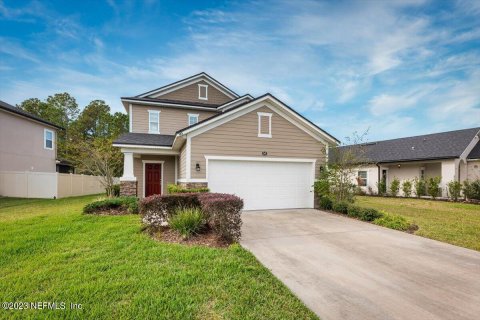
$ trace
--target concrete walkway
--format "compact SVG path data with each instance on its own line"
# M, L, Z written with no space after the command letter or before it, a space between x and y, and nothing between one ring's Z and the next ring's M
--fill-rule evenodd
M311 309L323 319L423 319L480 319L480 252L475 251L396 231L336 215L311 209L294 210L252 211L243 213L243 239L240 243L250 251L283 282Z

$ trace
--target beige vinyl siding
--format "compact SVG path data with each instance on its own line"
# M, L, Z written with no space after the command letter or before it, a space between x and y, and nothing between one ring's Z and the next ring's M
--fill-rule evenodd
M181 149L180 152L179 161L179 179L182 179L186 178L186 142Z
M188 126L188 114L190 113L199 115L199 122L216 114L218 112L203 111L166 107L161 107L141 105L132 105L132 112L133 116L132 120L132 132L137 133L148 133L149 119L149 110L156 110L160 111L160 134L173 134L177 131Z
M264 106L192 138L191 143L191 173L192 177L197 179L206 178L206 164L205 155L218 155L262 157L262 152L266 151L270 157L313 158L317 159L316 170L318 175L320 165L325 162L325 146L321 143L287 120L268 107ZM258 117L257 112L265 112L272 113L272 138L262 138L258 137ZM195 164L199 162L201 170L198 173L195 169Z
M143 197L144 193L143 186L143 164L142 160L147 160L164 161L163 174L163 185L162 194L167 194L167 184L175 184L175 156L146 155L142 155L141 158L134 158L134 174L137 179L137 188L139 197Z
M229 97L211 85L204 81L200 81L195 83L179 89L157 97L155 98L184 101L193 102L207 103L212 104L223 104L234 99ZM199 95L199 88L198 84L208 85L208 91L207 100L202 99L198 99Z

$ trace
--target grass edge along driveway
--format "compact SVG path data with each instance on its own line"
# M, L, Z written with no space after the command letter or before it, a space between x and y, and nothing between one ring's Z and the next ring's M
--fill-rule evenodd
M480 205L418 199L412 198L401 198L358 196L356 199L356 204L363 207L368 207L386 211L386 212L403 216L419 226L419 230L414 233L417 235L463 247L475 250L480 251Z
M96 200L97 195L53 200L35 200L0 198L0 301L25 302L66 302L65 310L0 310L0 318L25 318L30 317L46 319L67 318L124 319L129 318L162 319L317 319L313 313L247 251L235 244L227 249L192 247L156 242L141 232L140 218L136 215L120 216L89 216L81 214L81 210L86 203ZM82 310L69 310L70 303L82 304Z

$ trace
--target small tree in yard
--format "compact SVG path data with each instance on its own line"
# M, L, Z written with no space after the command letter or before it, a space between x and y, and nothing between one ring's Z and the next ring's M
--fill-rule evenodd
M409 180L405 180L402 184L402 192L403 190L404 197L410 197L412 192L412 182Z
M358 167L365 163L363 155L364 155L364 144L362 143L363 139L367 132L366 132L360 136L354 133L353 138L348 138L345 140L354 142L347 148L331 148L329 151L329 155L330 159L328 167L323 169L320 179L315 182L314 187L315 191L318 196L329 197L339 202L353 202L354 200L356 188L357 186L353 183Z
M415 177L413 182L414 184L414 189L416 197L426 196L426 184L424 179L422 178Z
M448 183L448 187L449 195L452 200L456 202L460 196L462 188L462 184L458 181L452 181Z
M79 172L93 175L97 175L101 177L100 182L106 189L107 196L112 197L114 192L114 178L119 175L120 175L122 166L122 155L118 148L112 147L112 139L96 139L92 141L78 141L75 146L78 152L81 156L76 159L71 159L77 164Z
M400 187L400 182L398 178L397 179L395 176L390 185L389 191L391 196L396 197L398 195Z
M441 181L441 178L437 176L438 177L433 177L428 179L427 182L427 187L428 195L432 196L433 200L434 199L440 195L440 190L439 186Z

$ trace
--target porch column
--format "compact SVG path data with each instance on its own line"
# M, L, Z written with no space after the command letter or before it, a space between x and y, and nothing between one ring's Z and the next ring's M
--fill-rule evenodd
M448 187L448 183L456 180L456 168L455 161L453 160L446 160L441 162L441 182L442 194L443 198L448 196L448 191L447 193Z
M123 196L137 196L137 180L134 174L134 160L132 152L124 152L124 168L123 175L120 179L120 194Z

